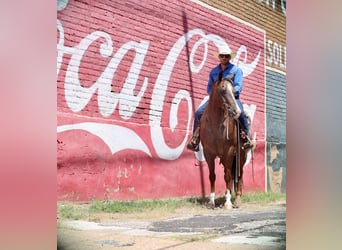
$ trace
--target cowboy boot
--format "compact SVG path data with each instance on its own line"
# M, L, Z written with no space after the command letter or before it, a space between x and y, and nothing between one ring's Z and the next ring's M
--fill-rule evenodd
M256 145L256 144L255 140L252 140L251 137L250 133L246 134L246 133L242 128L241 133L241 138L242 138L244 143L242 147L243 151L245 149L253 148L251 149L254 150ZM251 119L247 111L245 111L245 115L247 120L248 125L248 129L250 132L251 126Z
M200 140L199 129L199 125L195 130L191 139L187 145L187 148L190 150L197 152L199 151L199 144Z

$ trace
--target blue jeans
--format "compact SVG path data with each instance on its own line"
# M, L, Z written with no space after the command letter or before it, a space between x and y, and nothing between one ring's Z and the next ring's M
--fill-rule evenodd
M240 124L247 135L249 134L247 117L246 116L244 111L243 106L240 100L241 99L236 99L236 101L241 111L241 113L239 117L239 120ZM209 100L208 100L195 111L195 116L194 121L193 132L194 132L200 122L200 120L205 109L208 105Z
M200 120L205 109L208 105L209 101L208 99L205 103L198 108L195 112L194 124L193 128L193 132L195 131L197 127L200 122Z
M241 99L236 99L236 101L241 111L241 113L239 117L240 125L241 125L243 130L245 131L246 135L249 135L248 122L246 115L244 111L243 106L240 100Z

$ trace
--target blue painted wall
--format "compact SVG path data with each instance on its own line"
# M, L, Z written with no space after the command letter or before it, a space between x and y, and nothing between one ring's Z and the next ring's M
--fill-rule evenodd
M266 129L267 133L266 142L266 151L267 157L266 161L267 175L267 192L286 192L286 75L267 69L266 72Z

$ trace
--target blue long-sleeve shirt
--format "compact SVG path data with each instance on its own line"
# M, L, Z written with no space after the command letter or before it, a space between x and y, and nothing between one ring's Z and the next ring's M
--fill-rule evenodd
M234 88L236 92L234 96L239 96L242 90L243 82L243 73L241 69L233 64L230 63L223 71L223 79L228 77L233 73L235 74L232 80L234 84ZM209 75L209 78L207 86L207 91L209 95L210 95L213 83L218 79L219 74L221 71L221 66L219 63L219 65L212 69Z

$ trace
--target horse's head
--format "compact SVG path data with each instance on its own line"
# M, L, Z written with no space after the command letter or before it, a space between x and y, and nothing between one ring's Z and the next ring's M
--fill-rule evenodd
M235 99L235 90L233 85L232 78L233 76L230 77L222 80L219 79L217 83L217 90L220 94L225 105L226 106L228 106L228 111L233 114L234 119L236 119L240 116L241 112L241 111Z

